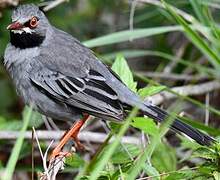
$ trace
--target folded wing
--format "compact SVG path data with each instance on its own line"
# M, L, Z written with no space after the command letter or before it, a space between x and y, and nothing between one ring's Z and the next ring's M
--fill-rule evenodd
M96 71L91 69L87 71L87 72L84 76L80 77L66 76L59 72L55 72L46 68L42 68L41 70L31 73L30 79L33 85L45 94L51 98L57 101L64 103L69 106L73 106L81 109L85 112L98 116L103 117L110 117L114 119L119 120L123 119L124 114L123 113L123 108L120 101L118 99L117 93L109 86L106 84L106 80L101 74Z

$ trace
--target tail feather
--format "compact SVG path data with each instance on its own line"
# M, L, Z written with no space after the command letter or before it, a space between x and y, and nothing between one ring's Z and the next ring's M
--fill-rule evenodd
M171 129L178 133L182 133L186 135L201 145L204 145L209 146L215 142L215 140L210 136L205 134L189 125L185 123L178 119L175 119L171 125ZM168 113L156 106L148 104L146 104L146 108L150 109L152 111L156 113L153 115L149 113L149 110L143 111L144 114L158 122L161 122L169 118L169 117Z

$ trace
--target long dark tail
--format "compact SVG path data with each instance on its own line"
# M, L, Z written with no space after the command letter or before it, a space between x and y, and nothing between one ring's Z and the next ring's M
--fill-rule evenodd
M211 137L210 136L205 134L189 125L185 123L178 119L175 119L172 124L171 127L171 129L178 133L182 133L186 135L194 140L201 145L204 145L209 146L215 142L215 140ZM146 107L147 108L146 111L143 111L144 115L146 115L151 118L158 122L161 122L169 118L169 117L168 113L158 107L153 105L147 104ZM150 113L149 109L155 113Z

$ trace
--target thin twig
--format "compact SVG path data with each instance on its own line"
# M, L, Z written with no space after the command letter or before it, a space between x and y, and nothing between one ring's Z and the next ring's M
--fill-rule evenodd
M45 153L43 157L43 165L45 173L49 179L50 174L49 176L49 172L47 166L47 160L48 152L54 141L51 141L45 152Z
M34 135L33 126L32 128L32 151L31 155L32 161L32 180L34 180Z
M208 126L209 122L209 109L207 108L209 108L210 94L208 93L206 94L205 103L206 107L205 114L205 125Z
M48 123L49 123L53 130L58 130L56 131L60 130L58 126L55 124L53 119L49 117L47 117Z
M194 17L187 13L177 8L172 6L172 9L173 7L178 14L179 14L185 19L190 22L191 22L191 23L196 21ZM156 0L136 0L137 2L151 4L162 8L166 8L165 7L160 1Z
M171 90L179 94L184 96L195 95L200 95L220 89L220 82L216 80L212 81L211 81L199 84L193 85L189 85L177 87L171 88ZM165 101L165 100L169 100L175 98L176 96L176 95L170 92L164 91L162 92L150 97L151 102L156 105L158 105Z
M69 1L67 0L55 0L53 1L48 5L46 7L45 6L43 10L45 11L45 12L50 10L54 8L62 3Z
M129 27L130 31L133 31L133 23L135 10L137 2L136 0L133 0L131 4L130 16L129 21ZM131 42L133 39L130 39Z
M142 130L141 132L141 138L143 149L147 148L146 147L146 137L144 132Z
M192 75L182 74L166 73L160 72L162 73L158 72L152 72L140 71L135 72L139 75L141 75L152 78L158 78L167 79L176 80L193 81L199 81L204 80L209 78L207 76L199 75Z
M185 42L183 41L180 48L177 50L176 55L177 59L176 57L174 61L170 61L165 67L163 71L163 72L168 74L171 73L176 66L179 62L185 51L186 47L188 43L189 42Z
M55 180L57 175L60 169L61 171L64 167L65 156L63 155L58 156L54 158L49 161L49 165L47 168L47 160L48 152L51 146L52 146L53 140L48 147L44 155L43 159L44 173L43 172L40 176L40 180Z
M0 6L1 8L7 6L17 6L19 2L19 0L0 0Z
M34 127L32 127L32 129L34 134L35 140L36 138L37 145L39 149L42 160L43 160L43 155L42 151L38 138L38 134L36 132ZM26 133L25 132L25 134L26 134Z
M183 169L176 171L169 171L171 172L162 173L158 175L145 177L136 179L137 180L145 180L149 179L150 180L157 177L163 177L161 176L172 174L177 172L181 172L189 170L195 170L199 168L200 167L193 167L191 168Z
M97 143L103 143L106 138L107 138L107 134L103 133L99 133L84 131L83 131L79 133L79 140L82 141L87 141ZM59 140L65 132L66 131L52 131L38 130L40 131L36 131L35 137L36 136L39 138L37 139L46 140L50 140L54 139L55 140ZM19 136L19 132L15 131L0 131L0 139L6 139L15 140ZM122 139L122 143L127 143L140 145L141 143L139 139L135 137L128 136L124 136ZM31 139L31 131L27 131L25 134L25 139ZM115 138L112 138L112 142L114 139Z
M46 127L47 130L52 130L52 128L49 122L48 123L48 118L44 115L42 115L42 118Z
M41 178L41 179L45 178L46 175L47 179L50 179L50 176L49 171L47 165L47 160L48 152L54 141L51 141L51 142L47 148L43 157L43 162L44 172Z

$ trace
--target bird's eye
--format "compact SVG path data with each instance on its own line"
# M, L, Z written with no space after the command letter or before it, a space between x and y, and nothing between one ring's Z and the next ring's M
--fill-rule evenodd
M32 18L29 23L30 27L31 28L35 28L37 26L38 22L38 18L36 17L32 17Z

